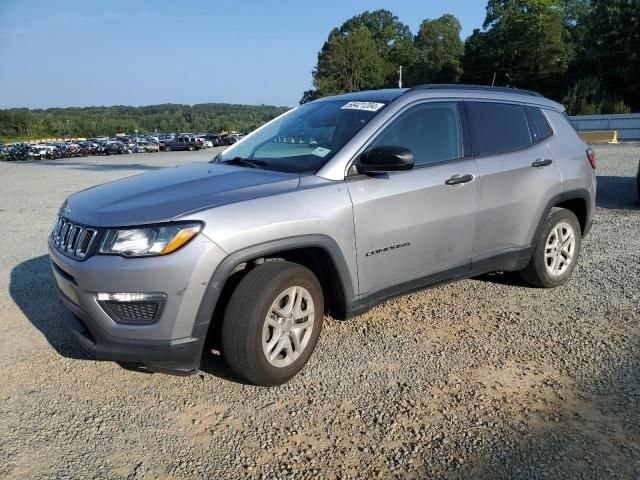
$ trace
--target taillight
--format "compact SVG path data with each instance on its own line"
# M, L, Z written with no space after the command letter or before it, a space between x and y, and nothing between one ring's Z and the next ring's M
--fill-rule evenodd
M596 169L596 166L597 160L595 151L591 148L588 148L586 152L587 156L587 158L593 169Z

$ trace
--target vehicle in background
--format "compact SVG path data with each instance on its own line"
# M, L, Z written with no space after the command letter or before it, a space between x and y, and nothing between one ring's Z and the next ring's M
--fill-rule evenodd
M184 150L193 151L202 149L201 143L197 141L195 137L185 135L181 135L168 142L164 142L164 151L180 150Z
M213 142L205 137L197 137L196 140L200 142L202 144L202 148L212 148L213 146Z
M221 135L213 133L209 133L204 136L207 140L211 141L214 147L225 145L224 141Z
M158 151L159 147L150 142L146 141L139 141L132 145L130 150L134 153L145 153L153 151Z
M222 136L222 139L225 145L232 145L238 142L243 136L244 135L238 134L227 134Z

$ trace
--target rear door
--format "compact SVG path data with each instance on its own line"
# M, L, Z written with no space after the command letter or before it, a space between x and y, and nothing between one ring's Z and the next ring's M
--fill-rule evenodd
M413 170L372 176L360 175L348 177L347 184L353 203L360 295L372 293L439 272L455 268L468 269L475 231L478 192L476 162L464 153L461 109L458 101L432 101L409 106L389 123L367 148L386 145L402 146L411 150L416 158ZM451 178L467 175L468 181L456 184L446 184Z
M547 144L548 135L539 135L528 117L526 105L491 101L472 100L464 102L468 120L472 147L479 171L479 191L478 224L471 262L498 255L526 249L532 245L536 228L550 200L563 189L559 168Z

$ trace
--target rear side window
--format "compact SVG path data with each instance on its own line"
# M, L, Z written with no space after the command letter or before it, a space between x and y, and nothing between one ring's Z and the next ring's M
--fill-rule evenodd
M524 107L520 105L488 102L465 102L468 117L472 147L475 155L482 156L500 154L525 148L532 144L531 136Z
M532 107L528 106L527 110L531 124L532 124L533 130L534 141L538 142L546 139L552 136L553 132L544 114L540 108L536 107Z

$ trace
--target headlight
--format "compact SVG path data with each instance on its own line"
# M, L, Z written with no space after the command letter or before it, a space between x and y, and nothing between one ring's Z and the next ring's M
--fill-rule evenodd
M202 226L196 222L187 224L173 224L161 226L115 229L108 230L100 247L100 254L115 254L127 257L134 257L166 255L182 247L200 232Z

